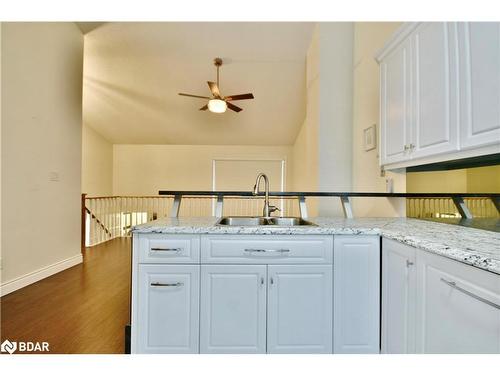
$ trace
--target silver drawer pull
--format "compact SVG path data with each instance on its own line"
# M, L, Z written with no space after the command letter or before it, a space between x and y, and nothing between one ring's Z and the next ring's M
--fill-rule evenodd
M497 309L500 309L500 305L486 299L458 286L455 282L446 280L447 279L441 278L440 280L451 287L473 298Z
M245 252L252 253L279 253L281 254L290 252L290 250L288 249L244 249Z
M182 251L182 248L151 248L151 251L171 252L178 252Z
M181 282L171 283L165 283L156 282L149 284L153 287L179 287L184 285L185 284Z

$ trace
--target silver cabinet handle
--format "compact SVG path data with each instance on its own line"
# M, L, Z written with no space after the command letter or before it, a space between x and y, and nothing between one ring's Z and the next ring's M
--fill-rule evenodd
M244 249L245 252L252 253L287 253L291 251L288 249Z
M445 280L447 279L441 278L440 280L449 286L473 298L497 309L500 309L500 305L497 304L484 298L473 293L467 290L462 288L456 284L456 282Z
M182 251L182 248L151 248L151 251L171 252L178 252Z
M179 287L184 285L185 284L181 282L171 283L165 283L156 282L149 284L153 287Z
M264 285L264 277L261 277L260 283L262 284L260 285Z
M407 145L404 145L404 151L410 150L408 149L411 148Z
M409 267L415 264L409 260L406 260L406 266Z

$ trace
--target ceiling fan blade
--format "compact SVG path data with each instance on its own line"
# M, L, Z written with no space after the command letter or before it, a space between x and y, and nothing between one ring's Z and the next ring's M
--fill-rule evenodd
M198 110L203 111L204 111L208 109L208 105L205 105Z
M210 90L212 93L214 97L219 98L221 97L219 89L217 83L209 81L206 83L208 83Z
M232 104L233 103L226 102L227 105L229 109L234 110L232 111L239 112L243 110L243 109L239 107Z
M250 99L254 99L254 97L252 93L246 93L248 94L233 95L225 97L225 100L228 101L243 100Z
M195 95L183 93L179 93L179 95L184 96L191 97L200 98L207 99L211 99L210 97L204 96Z

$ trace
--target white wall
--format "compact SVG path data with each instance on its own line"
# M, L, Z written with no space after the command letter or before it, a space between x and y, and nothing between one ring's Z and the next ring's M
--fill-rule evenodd
M2 294L81 261L80 246L81 135L81 105L83 37L74 23L3 23L1 36L2 80L1 114L2 126L2 213Z
M293 146L293 190L302 191L350 191L352 177L352 67L353 23L317 23L306 58L307 109L304 122ZM339 200L335 198L326 198L322 199L308 198L309 215L342 216L343 214Z
M353 191L366 192L386 192L386 178L392 178L394 182L394 192L406 192L406 177L404 173L398 173L388 172L385 177L381 177L379 163L379 141L376 149L369 151L364 151L363 140L363 129L377 123L377 133L379 129L379 68L374 58L377 51L382 48L385 42L401 23L359 22L354 24L354 44L353 111L352 162ZM405 206L403 200L399 199L388 200L383 198L359 198L354 200L353 208L356 216L405 216Z
M352 191L352 88L353 72L352 65L353 43L353 23L348 22L319 23L320 37L319 91L319 126L318 191ZM343 216L343 210L338 199L329 198L320 204L318 212L320 216Z
M113 187L113 144L106 139L92 128L84 124L82 128L82 193L86 193L89 196L108 196L112 195Z
M113 195L157 195L159 190L212 190L212 160L220 158L255 159L285 159L287 166L287 184L284 189L288 189L291 179L289 163L292 151L289 146L214 146L208 145L204 146L196 145L113 145ZM248 186L248 190L252 190L253 186Z
M298 191L318 191L318 138L319 116L319 55L320 51L319 38L319 31L316 26L306 57L306 113L303 123L292 148L293 159L292 160L292 188L289 190ZM315 199L309 199L308 208L310 216L317 216L317 203Z

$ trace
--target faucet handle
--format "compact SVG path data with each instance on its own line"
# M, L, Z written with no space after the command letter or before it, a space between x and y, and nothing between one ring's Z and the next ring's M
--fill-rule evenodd
M276 211L280 211L281 213L281 209L279 207L272 205L270 205L269 208L269 213L275 212Z

